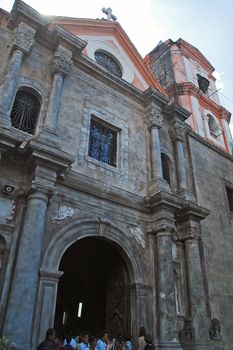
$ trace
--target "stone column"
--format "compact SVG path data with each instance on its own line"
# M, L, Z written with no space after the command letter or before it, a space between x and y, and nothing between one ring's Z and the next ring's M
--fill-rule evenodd
M9 117L11 112L11 109L17 89L18 85L18 79L21 65L24 55L28 54L31 50L34 43L34 37L36 30L24 22L20 22L18 26L15 31L13 42L12 51L12 56L10 60L7 68L7 72L5 76L4 81L1 87L0 106L0 124L7 126L11 126L11 122Z
M186 164L186 160L185 160L183 144L184 138L184 124L181 122L176 121L173 125L173 130L172 134L174 142L175 147L176 159L177 174L178 180L178 191L181 192L186 192L187 190L187 185Z
M191 227L187 230L184 238L185 240L185 246L186 266L187 276L188 290L189 304L190 316L192 320L195 331L195 343L200 345L208 342L208 324L206 308L204 285L203 278L203 274L201 264L199 243L200 237L200 230L197 226L195 227Z
M36 349L37 345L44 339L47 329L53 327L54 321L56 304L57 292L57 288L59 280L63 273L62 271L48 271L40 270L40 279L38 297L36 305L36 309L34 326L33 331L33 341L32 348Z
M159 319L159 346L167 349L174 348L180 348L177 326L177 316L175 294L174 268L173 264L172 253L172 232L174 228L167 225L163 225L156 230L157 248L158 289L158 297Z
M162 166L160 141L159 130L162 127L163 119L162 113L160 108L153 103L147 110L147 120L146 120L150 134L150 149L151 171L151 179L149 189L150 194L153 194L159 191L163 188L169 189L169 185L167 183L163 178Z
M38 175L42 173L47 174L46 182L47 186L33 185L32 190L27 199L27 204L21 236L19 239L19 246L10 296L3 330L3 334L8 338L17 341L17 348L20 350L31 350L31 336L34 314L34 310L38 287L38 278L41 249L44 231L45 220L49 195L53 187L54 183L48 181L48 171L39 166L35 169ZM55 181L56 174L51 171L51 176Z
M56 142L56 136L57 122L59 111L61 98L64 79L69 72L71 68L72 64L72 52L64 47L59 45L54 55L52 62L52 71L53 75L52 88L49 98L47 113L46 118L46 125L44 131L40 134L40 138L41 138L47 141L52 141Z

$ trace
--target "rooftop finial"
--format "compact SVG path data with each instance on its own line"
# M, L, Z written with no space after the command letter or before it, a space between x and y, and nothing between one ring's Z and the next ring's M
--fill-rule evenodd
M117 19L117 17L116 16L112 14L112 10L111 8L107 8L106 10L106 8L102 8L102 12L107 15L107 20L112 21L110 20L116 21Z

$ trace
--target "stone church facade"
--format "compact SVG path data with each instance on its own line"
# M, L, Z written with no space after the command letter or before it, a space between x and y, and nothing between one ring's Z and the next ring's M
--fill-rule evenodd
M118 22L60 17L44 17L23 2L16 1L10 14L1 10L0 45L0 148L1 152L0 169L0 333L17 343L19 349L34 349L44 337L47 328L71 321L78 327L88 326L94 331L95 318L76 321L64 304L67 294L63 280L77 269L84 279L87 273L94 282L100 278L103 287L94 288L90 298L99 304L94 295L101 289L103 317L97 321L113 333L115 329L130 333L136 339L140 325L151 333L158 348L173 349L232 348L233 281L232 272L233 168L229 127L230 113L221 106L216 93L212 66L198 50L183 40L161 42L143 61ZM100 274L100 254L105 277ZM90 281L86 278L82 284L79 280L78 288ZM75 290L76 280L71 277L70 281ZM84 288L83 298L90 292ZM94 255L98 264L91 263ZM73 253L74 257L70 265L69 258Z

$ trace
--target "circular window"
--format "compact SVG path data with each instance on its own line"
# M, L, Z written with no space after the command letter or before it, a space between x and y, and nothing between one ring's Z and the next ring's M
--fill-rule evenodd
M97 63L104 67L110 72L118 76L118 77L122 77L122 72L120 66L116 60L110 55L102 51L98 50L96 52L95 50L94 56Z

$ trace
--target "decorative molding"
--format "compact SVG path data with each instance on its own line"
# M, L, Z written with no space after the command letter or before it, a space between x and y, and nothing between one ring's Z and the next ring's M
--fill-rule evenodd
M14 200L10 200L7 198L1 197L0 200L0 223L8 223L12 221L13 219L15 208Z
M146 246L144 235L144 234L141 229L140 227L136 226L129 226L131 233L134 238L140 246L144 249Z
M72 58L72 52L63 47L64 46L59 45L57 49L54 54L52 62L52 68L53 72L58 72L62 74L63 75L67 75L70 71L71 67L73 63Z
M51 217L51 223L55 223L59 224L73 217L73 216L75 212L74 208L73 208L69 206L64 204L60 204L55 214L55 216Z
M13 41L13 50L19 49L20 50L27 54L30 53L31 50L34 44L34 38L36 31L34 28L23 22L20 22L18 26L15 30L15 35Z

